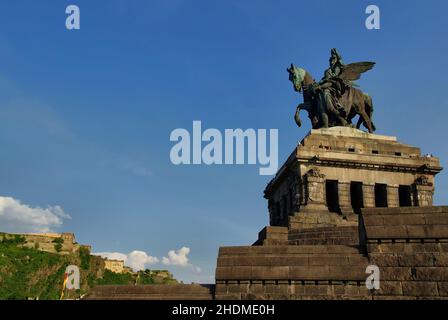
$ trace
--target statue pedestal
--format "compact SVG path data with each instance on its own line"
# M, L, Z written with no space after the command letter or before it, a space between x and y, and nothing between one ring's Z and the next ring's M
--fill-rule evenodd
M265 189L265 198L269 199L270 222L271 226L286 226L295 229L345 225L353 225L357 223L357 215L362 208L413 206L431 206L434 187L434 176L442 170L438 158L430 156L422 156L419 148L398 142L396 137L368 133L349 127L332 127L332 128L312 130L296 147L288 159Z
M431 264L431 268L421 267L422 251L429 257L438 257L448 249L442 246L448 241L448 207L432 207L434 177L441 169L438 159L433 157L422 157L418 148L399 143L396 138L370 134L355 129L338 127L328 129L312 130L300 143L266 188L264 197L268 199L271 226L263 228L253 246L221 247L217 258L215 299L369 299L393 298L413 299L430 294L442 299L448 299L447 291L437 291L447 282L446 264ZM373 264L380 268L382 284L380 290L370 291L364 286L367 266ZM421 278L395 277L414 267Z

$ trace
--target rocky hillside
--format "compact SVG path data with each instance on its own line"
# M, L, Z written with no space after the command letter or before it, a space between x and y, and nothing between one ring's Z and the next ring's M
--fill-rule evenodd
M80 289L75 292L66 292L65 299L77 299L86 294L93 286L107 284L119 285L165 283L178 283L168 272L163 270L157 271L146 270L136 273L129 273L117 274L105 269L103 258L96 256L90 255L89 251L82 248L75 253L63 255L55 253L43 252L35 248L26 248L22 246L25 240L22 236L13 236L0 233L0 299L46 299L59 299L61 294L65 270L68 265L78 265L81 274Z

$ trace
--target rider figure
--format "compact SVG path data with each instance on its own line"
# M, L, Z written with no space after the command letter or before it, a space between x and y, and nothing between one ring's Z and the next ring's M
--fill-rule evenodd
M320 107L332 114L338 119L341 125L345 125L347 124L345 111L343 106L339 102L339 100L345 92L347 84L339 77L343 70L344 66L341 55L337 51L336 49L331 49L331 56L329 60L330 67L325 71L324 76L316 88L316 89L321 91L322 95L320 95L319 100ZM328 115L324 111L322 120L324 127L328 127Z

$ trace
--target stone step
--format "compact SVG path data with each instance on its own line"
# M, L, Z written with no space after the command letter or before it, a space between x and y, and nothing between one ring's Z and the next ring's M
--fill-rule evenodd
M335 254L324 254L319 253L315 254L305 254L261 255L234 256L230 255L220 256L218 259L218 265L223 267L240 266L286 266L309 265L356 265L366 262L366 257L361 254L351 254L347 255Z
M358 227L356 226L340 226L338 227L334 227L314 228L304 229L300 231L290 231L289 234L291 236L303 236L305 237L309 235L313 235L317 234L322 235L341 235L354 233L358 233Z
M279 245L277 246L244 246L224 247L220 247L219 252L219 256L226 255L239 255L246 256L250 254L259 254L272 255L285 254L318 253L341 254L359 254L361 248L357 245L303 245L299 246L291 245Z
M295 231L288 234L289 243L295 245L341 245L359 245L359 234L358 227L348 226L346 227L331 227L319 228L305 229L301 231Z
M368 258L362 254L358 246L334 245L290 245L288 246L264 246L242 247L227 247L221 248L217 263L216 280L225 281L280 280L284 281L297 280L329 281L344 280L360 281L365 278L365 270L368 263Z
M243 280L247 281L256 280L304 280L325 281L348 280L353 281L366 280L365 272L366 268L369 263L367 258L360 255L352 259L339 255L333 258L329 256L309 257L300 264L297 260L292 259L288 261L286 260L284 265L266 265L262 264L249 266L240 264L238 260L234 261L232 265L225 265L225 261L222 260L218 262L218 266L216 270L216 280L222 280L226 281L237 280Z
M184 284L179 284L161 285L155 284L153 285L139 285L135 286L129 285L103 285L94 287L84 299L87 300L213 300L214 285Z
M276 267L268 266L246 267L239 266L237 267L217 267L216 272L216 281L252 281L256 280L263 281L263 280L288 281L365 281L366 277L365 271L368 264L366 260L366 263L361 265L345 265L331 266L327 265L323 266L274 266Z
M357 230L358 226L330 226L332 227L327 227L309 228L303 229L299 231L300 230L295 230L291 232L293 233L297 233L316 232L330 232L344 230Z
M319 238L301 239L295 240L291 240L290 243L292 245L319 245L323 244L334 245L355 245L359 243L359 239L351 237L350 238L346 237L338 237L336 238L324 238L326 239Z
M443 206L441 207L423 207L377 208L362 209L362 213L367 241L377 240L430 239L436 239L441 240L448 239L448 207Z

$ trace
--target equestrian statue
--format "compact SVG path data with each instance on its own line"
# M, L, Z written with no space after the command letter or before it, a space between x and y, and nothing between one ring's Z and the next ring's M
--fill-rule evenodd
M347 64L343 64L342 58L336 49L332 49L329 61L330 66L325 72L323 77L320 82L316 82L310 74L305 69L297 67L292 64L287 70L289 74L289 79L293 84L294 91L303 93L303 102L297 106L295 116L295 122L300 127L302 123L299 114L301 110L307 110L313 129L326 128L336 126L352 126L352 121L355 116L360 115L356 127L359 129L362 123L371 134L376 130L372 120L373 110L373 105L371 97L357 88L357 84L352 81L358 80L363 73L373 68L375 62L362 62Z

